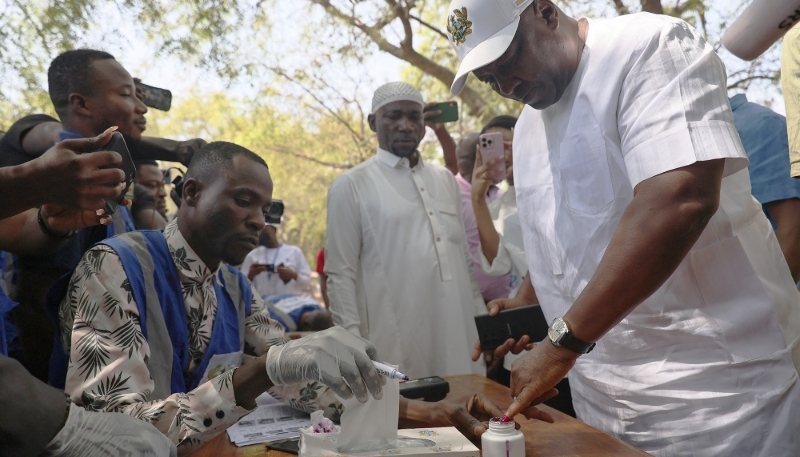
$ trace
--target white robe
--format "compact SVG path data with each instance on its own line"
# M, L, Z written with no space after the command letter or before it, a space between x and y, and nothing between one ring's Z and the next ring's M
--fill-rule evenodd
M376 156L346 172L333 183L328 194L325 272L328 276L328 291L334 323L373 342L384 361L399 365L399 370L412 377L481 373L482 364L471 362L470 353L477 339L474 315L487 312L475 279L461 217L461 202L458 187L452 174L444 168L421 161L412 169L407 161L381 149Z
M577 73L559 102L541 112L526 107L514 131L514 168L519 212L532 282L547 320L564 315L593 276L637 184L653 176L703 160L726 160L719 208L692 249L665 284L597 342L595 350L579 359L569 378L578 418L657 456L800 456L800 384L798 380L800 321L800 299L772 229L750 192L746 156L736 131L727 97L724 67L710 46L684 22L664 16L636 14L608 20L590 20L587 42Z

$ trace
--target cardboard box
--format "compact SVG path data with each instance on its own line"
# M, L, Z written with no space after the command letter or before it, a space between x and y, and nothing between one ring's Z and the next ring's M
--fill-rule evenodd
M451 457L480 457L480 450L454 427L403 429L398 430L398 447L384 450L344 454L337 452L336 433L324 434L309 434L303 433L301 436L300 457L371 457L402 456L406 457L429 456L433 454Z

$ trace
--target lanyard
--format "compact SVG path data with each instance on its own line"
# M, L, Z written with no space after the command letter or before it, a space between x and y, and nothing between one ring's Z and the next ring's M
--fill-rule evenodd
M274 269L276 265L275 266L282 244L279 244L274 255L272 263ZM271 280L272 272L268 272L268 280Z

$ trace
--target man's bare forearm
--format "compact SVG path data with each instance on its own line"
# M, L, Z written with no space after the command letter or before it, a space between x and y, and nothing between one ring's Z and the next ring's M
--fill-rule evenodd
M635 190L633 199L625 211L620 222L592 279L564 317L576 337L589 342L595 342L620 321L634 308L656 291L674 272L702 233L718 206L724 159L696 163L649 179L639 184Z
M32 161L20 165L0 168L0 220L18 214L31 208L37 207L45 203L43 195L38 189L47 184L40 178L41 173L37 173L38 161Z
M776 225L775 233L779 243L782 252L786 260L793 278L795 282L800 281L800 199L795 198L766 203L764 206Z
M246 409L255 409L256 405L256 398L263 393L274 386L267 373L266 368L266 354L236 369L232 378L233 387L236 404Z
M444 126L439 127L441 128L434 129L436 136L442 147L444 160L446 168L451 171L454 175L458 173L456 150L456 144L452 137Z
M516 294L514 298L523 300L529 304L539 304L538 298L536 295L535 290L530 277L530 272L527 272L521 285Z
M67 238L55 238L44 233L38 225L37 209L31 209L0 221L0 249L19 255L27 255L42 256L54 252L66 242Z
M500 239L499 235L494 226L485 196L473 196L472 200L474 213L478 230L481 249L489 264L492 264L497 255L499 247Z
M158 160L175 162L179 162L177 155L178 141L164 138L151 137L147 136L143 136L140 141L136 146L131 148L131 155L134 160Z

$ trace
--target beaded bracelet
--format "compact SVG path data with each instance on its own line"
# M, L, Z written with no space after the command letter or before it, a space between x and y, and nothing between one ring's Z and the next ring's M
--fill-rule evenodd
M65 234L59 234L55 232L50 228L46 224L42 215L42 207L40 206L37 213L37 217L40 228L45 234L53 238L61 239L70 237L70 236L74 235L75 231L71 231Z

